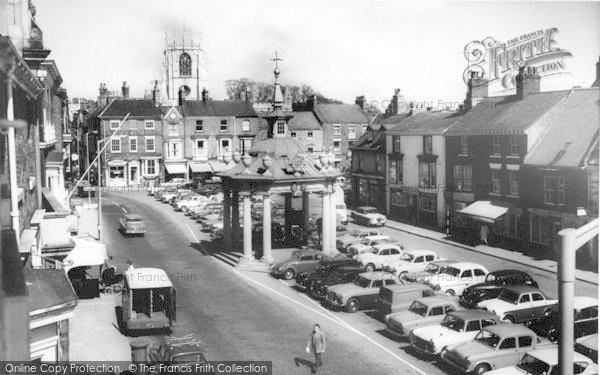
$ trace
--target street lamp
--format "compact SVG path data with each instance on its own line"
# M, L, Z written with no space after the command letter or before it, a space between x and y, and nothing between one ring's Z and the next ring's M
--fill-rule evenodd
M98 203L98 207L97 211L98 213L98 228L97 226L98 234L98 241L102 243L101 236L101 228L102 216L101 193L101 159L100 144L107 141L113 137L107 137L109 138L97 139L97 150L98 154L97 163L97 181Z

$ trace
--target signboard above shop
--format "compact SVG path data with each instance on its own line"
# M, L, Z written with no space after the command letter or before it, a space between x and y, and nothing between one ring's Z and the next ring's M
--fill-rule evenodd
M473 73L489 82L489 93L510 91L515 88L515 78L520 68L524 67L526 75L538 75L543 78L549 76L568 73L566 66L565 59L572 56L570 51L560 48L555 38L558 33L557 27L543 30L539 30L502 42L490 37L484 39L480 41L474 40L465 46L464 55L467 60L468 65L463 74L463 78L466 84Z

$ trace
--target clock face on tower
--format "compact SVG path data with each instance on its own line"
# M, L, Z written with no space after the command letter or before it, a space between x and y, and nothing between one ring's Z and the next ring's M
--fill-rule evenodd
M170 117L171 120L175 120L177 116L176 115L176 114L172 112L169 117Z

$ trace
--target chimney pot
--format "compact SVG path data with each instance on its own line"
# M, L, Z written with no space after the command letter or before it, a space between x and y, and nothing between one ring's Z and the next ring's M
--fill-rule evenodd
M359 106L360 108L364 110L366 100L364 95L360 95L362 96L357 96L355 100L355 104Z

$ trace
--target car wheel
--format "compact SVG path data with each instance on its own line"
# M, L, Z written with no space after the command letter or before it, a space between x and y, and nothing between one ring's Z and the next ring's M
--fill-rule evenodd
M283 277L286 280L290 280L294 277L295 273L293 269L288 269L284 272Z
M491 370L491 366L485 363L484 364L480 364L477 366L476 366L474 371L473 372L474 375L479 375L487 372Z
M353 298L354 299L350 299L346 304L346 311L349 313L354 313L358 311L360 307L359 305L359 301L357 299Z
M450 289L448 290L444 293L450 296L455 296L455 294L456 294L454 290Z
M399 273L398 279L401 280L406 279L406 277L408 273L407 271L403 271Z
M507 316L502 320L504 320L510 323L515 323L515 318L513 316L509 315Z
M375 265L371 263L369 263L365 268L365 269L367 272L371 272L375 271Z

